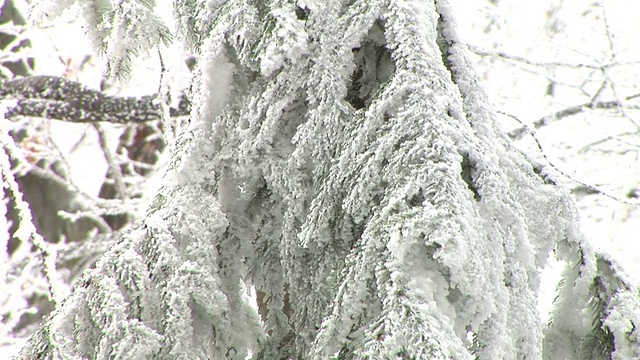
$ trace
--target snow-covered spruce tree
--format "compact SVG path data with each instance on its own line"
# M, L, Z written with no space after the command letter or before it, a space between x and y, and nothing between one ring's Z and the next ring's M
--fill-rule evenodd
M180 131L164 185L144 220L103 257L94 270L85 273L72 295L23 349L22 358L157 359L245 359L249 354L258 359L498 359L583 358L638 358L639 295L606 256L598 256L580 239L574 206L567 192L555 186L547 171L512 148L496 126L491 109L455 35L447 1L388 0L332 1L238 0L201 2L182 0L175 3L182 36L191 44L198 58L190 124ZM536 310L538 272L553 249L569 264L554 319L546 334ZM253 285L258 295L258 310L247 293Z

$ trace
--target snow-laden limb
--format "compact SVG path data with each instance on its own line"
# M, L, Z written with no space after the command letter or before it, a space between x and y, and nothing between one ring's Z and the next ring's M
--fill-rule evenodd
M0 168L3 177L2 190L2 197L0 205L0 300L0 315L2 319L0 329L0 339L3 341L10 335L19 316L15 316L14 312L18 312L24 308L24 303L19 305L14 303L11 299L12 295L15 297L20 284L15 284L9 277L11 269L11 259L8 251L10 244L10 222L7 216L9 211L8 207L10 199L5 192L8 184L4 179L4 174L11 173L10 164L8 169ZM6 153L1 156L6 156Z
M545 331L544 356L550 359L560 358L572 360L589 358L630 359L640 358L640 337L638 326L640 319L640 293L636 287L626 279L625 274L612 259L605 255L596 253L585 243L567 245L563 254L567 264L563 280L560 285L558 295L554 303L555 307L549 326ZM580 251L576 250L578 244Z
M555 244L581 244L575 209L567 192L559 190L508 142L495 123L495 116L454 32L453 18L446 1L431 2L404 0L332 1L240 0L199 2L183 0L175 3L182 36L191 43L198 58L190 123L180 131L164 185L142 223L101 260L96 270L87 273L73 295L24 351L26 356L55 342L76 356L132 356L134 349L158 359L190 358L243 359L251 352L258 359L291 358L539 359L543 354L543 328L536 310L539 271ZM634 303L623 293L608 302L614 306L603 321L613 333L627 331L623 319L635 310ZM248 300L246 282L256 287L258 312ZM631 346L620 343L621 354L629 353Z
M577 227L577 214L567 190L545 186L534 192L529 184L524 183L523 171L509 173L512 179L521 183L523 191L514 194L531 223L526 227L536 230L529 233L529 237L538 237L538 241L532 243L535 258L526 261L535 265L529 271L542 268L552 246L567 265L549 327L544 328L544 353L539 349L532 349L535 358L556 359L574 359L597 358L629 359L640 357L640 339L636 326L640 318L640 293L634 285L626 279L621 270L609 256L594 251L581 235ZM455 81L465 96L465 105L473 116L468 117L479 135L494 132L493 139L501 136L485 126L491 122L482 119L482 114L491 114L486 101L477 97L481 93L468 91L477 77L464 70L470 68L464 54L464 45L459 44L451 35L455 27L452 22L452 15L447 12L445 1L437 1L443 22L443 34L446 40L447 59ZM500 161L506 170L530 167L511 152L501 157ZM518 318L521 309L508 317L515 320L510 328L517 333L531 332L531 328ZM492 346L484 346L477 352L490 358L494 356L488 350ZM527 254L520 245L515 260ZM545 178L557 176L544 170L539 173ZM537 276L531 273L527 275L534 280L533 285L537 286ZM508 162L514 162L520 166L504 166ZM542 192L546 193L547 199L542 196Z
M5 343L11 341L22 316L31 311L27 301L29 289L25 289L28 276L32 275L39 270L34 270L36 261L28 261L21 272L15 272L14 263L26 260L29 255L29 243L23 243L23 239L12 254L8 253L11 246L10 222L7 216L9 212L9 204L11 200L9 190L9 184L5 177L14 175L8 161L0 161L2 177L2 189L3 197L0 209L2 213L0 227L0 250L0 296L0 342ZM4 145L0 159L8 159ZM0 139L4 139L3 135Z
M223 171L212 168L209 159L215 143L211 130L214 117L227 103L231 87L222 86L213 91L208 90L214 85L230 84L234 67L228 63L218 41L211 41L203 52L202 66L210 72L199 79L201 105L193 110L200 116L181 132L164 185L143 221L127 234L98 262L96 269L86 272L76 285L73 294L30 341L20 354L23 359L44 358L195 359L208 358L245 359L250 348L256 350L262 331L255 309L250 304L242 278L246 271L243 260L246 255L242 247L233 247L239 239L228 235L229 222L223 209L225 205L223 193L218 199L213 180L224 175ZM237 191L233 185L227 191Z
M2 174L3 188L14 199L19 221L19 226L13 236L20 241L20 245L25 247L32 246L37 249L42 257L44 275L46 276L48 282L50 299L55 303L59 303L62 296L56 269L56 251L53 245L49 244L43 239L42 235L37 232L28 203L24 200L18 184L15 178L11 164L10 157L18 151L12 139L7 130L3 129L0 132L0 144L2 144L3 150L0 154L0 170ZM0 105L0 111L6 111L5 104ZM0 115L0 121L4 120ZM9 245L5 248L9 251Z
M278 356L397 356L469 357L480 352L484 358L535 357L541 354L542 328L534 305L538 271L555 241L575 234L571 201L538 176L526 159L511 149L495 125L491 111L458 45L451 43L451 50L438 47L438 37L454 35L437 34L438 15L433 6L407 1L357 1L347 6L337 2L303 2L298 9L283 1L265 2L237 1L191 13L190 24L201 24L224 34L229 59L235 59L234 94L230 107L216 117L213 136L216 151L211 160L222 175L216 180L234 236L254 241L249 274L264 295L270 348L258 354L264 358ZM300 36L280 37L293 25ZM453 57L454 65L442 62L442 51ZM263 265L267 263L275 278L271 283ZM256 17L262 20L257 30L247 29L247 24L256 24ZM283 56L265 56L280 47ZM288 327L280 322L288 317Z
M35 227L31 211L28 204L25 200L17 182L10 158L15 157L19 151L9 133L9 127L3 127L0 131L0 143L2 147L0 154L0 169L2 181L3 203L3 221L2 262L3 266L0 272L0 314L2 321L0 328L0 337L3 342L9 338L16 338L20 336L20 332L29 322L24 320L31 315L37 315L38 310L34 304L43 299L52 301L54 306L60 303L67 288L61 283L56 266L57 258L56 245L47 243ZM11 201L18 219L17 227L11 235L8 214ZM6 101L0 104L0 112L6 111L7 106L13 106ZM4 120L0 115L0 121Z
M542 265L554 241L563 238L573 225L562 212L571 210L571 202L540 179L522 156L511 149L494 124L494 116L456 38L451 24L436 24L444 18L451 20L446 4L438 4L438 12L428 5L401 1L392 3L383 15L385 35L396 69L387 84L367 109L362 126L355 125L348 148L363 149L350 156L345 150L343 165L357 164L347 178L354 194L348 197L348 208L356 219L364 218L362 239L351 253L354 260L336 300L333 314L325 323L318 339L318 354L347 356L351 353L371 356L386 351L411 357L460 358L476 356L482 359L540 357L542 329L535 305L535 292L538 286L537 267ZM366 250L377 241L381 243L371 255ZM411 326L413 320L416 331L405 330L401 324ZM422 328L428 318L431 329ZM372 308L371 300L382 302ZM385 281L393 285L381 288ZM401 308L413 315L401 314ZM399 317L403 322L389 321ZM376 320L376 307L381 319Z
M154 308L155 304L146 302L155 295L149 287L149 275L143 271L146 267L139 255L129 248L120 243L109 251L95 269L85 274L72 294L31 339L20 355L20 359L51 358L55 359L96 358L122 358L139 359L154 353L160 345L161 338L153 328L141 322ZM126 274L126 281L119 282ZM125 244L130 246L133 241ZM132 291L127 295L126 290Z
M25 116L36 117L81 123L92 122L107 122L123 124L147 122L160 120L163 114L162 101L158 96L152 95L133 97L122 97L110 96L76 82L53 76L35 76L10 80L0 80L0 99L8 99L17 100L15 105L8 107L4 116L10 118L17 116ZM169 109L171 116L184 116L190 112L190 103L184 95L181 99L178 107Z

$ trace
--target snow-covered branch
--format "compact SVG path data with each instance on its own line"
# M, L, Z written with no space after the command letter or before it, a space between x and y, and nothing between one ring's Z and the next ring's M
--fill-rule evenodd
M60 120L79 123L94 122L100 121L123 124L147 122L162 119L162 99L156 95L151 95L136 97L118 97L107 95L76 82L53 76L34 76L0 82L0 99L13 99L17 100L16 106L8 109L4 117L29 116ZM182 96L179 106L170 110L170 116L178 116L187 115L190 110L190 103L186 96Z

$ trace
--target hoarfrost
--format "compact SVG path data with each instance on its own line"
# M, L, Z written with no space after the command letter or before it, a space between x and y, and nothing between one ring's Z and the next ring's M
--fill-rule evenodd
M544 354L564 355L588 350L603 328L591 329L581 320L583 313L610 315L598 318L614 334L619 357L633 352L635 329L623 320L637 311L633 290L610 261L595 254L580 238L575 211L568 193L549 184L534 171L535 164L510 146L498 129L494 115L458 39L447 1L304 1L293 7L288 1L176 2L182 36L189 41L200 58L190 125L181 130L167 180L142 223L100 262L71 300L54 318L51 323L82 314L80 332L59 334L69 344L82 339L77 353L84 356L109 345L130 346L119 337L143 323L148 342L139 344L159 358L227 357L243 360L250 352L257 358L378 358L535 359L543 356L543 328L536 307L539 271L552 248L575 267L568 270L551 327L546 332ZM246 296L247 283L256 288L258 315ZM114 309L93 309L90 299L107 299ZM87 311L118 322L90 323ZM40 333L31 343L46 343L46 334Z

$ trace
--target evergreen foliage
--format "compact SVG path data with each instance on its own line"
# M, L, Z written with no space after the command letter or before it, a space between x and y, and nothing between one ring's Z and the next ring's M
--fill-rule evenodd
M175 9L182 37L191 44L198 57L190 123L181 130L163 186L145 218L100 260L96 268L85 273L72 294L23 350L22 358L210 359L245 359L249 354L258 359L508 359L579 358L587 353L620 358L638 356L638 293L606 256L598 255L580 238L574 204L566 191L553 185L553 174L533 170L539 166L511 147L494 122L495 116L455 34L455 26L446 1L377 0L337 1L236 0L203 2L179 0ZM545 334L535 306L540 270L553 249L569 263L553 322ZM128 0L100 16L119 35L146 26L145 16L134 16ZM118 56L111 70L123 69L124 53L145 49L151 44L134 35L118 45L99 30L95 36ZM256 309L248 288L255 287L259 300Z
M117 1L107 0L50 0L37 3L35 18L39 16L56 16L69 9L75 9L75 5L79 6L86 24L87 35L97 50L108 59L108 76L115 79L127 78L131 71L131 62L133 58L156 47L160 43L168 43L172 40L171 32L167 26L154 12L156 0L121 0Z
M545 332L545 357L552 359L560 356L570 359L632 359L640 357L640 339L636 325L640 320L640 293L625 277L617 267L614 261L604 254L588 255L583 245L582 251L566 254L571 255L567 262L576 266L567 267L551 323Z

